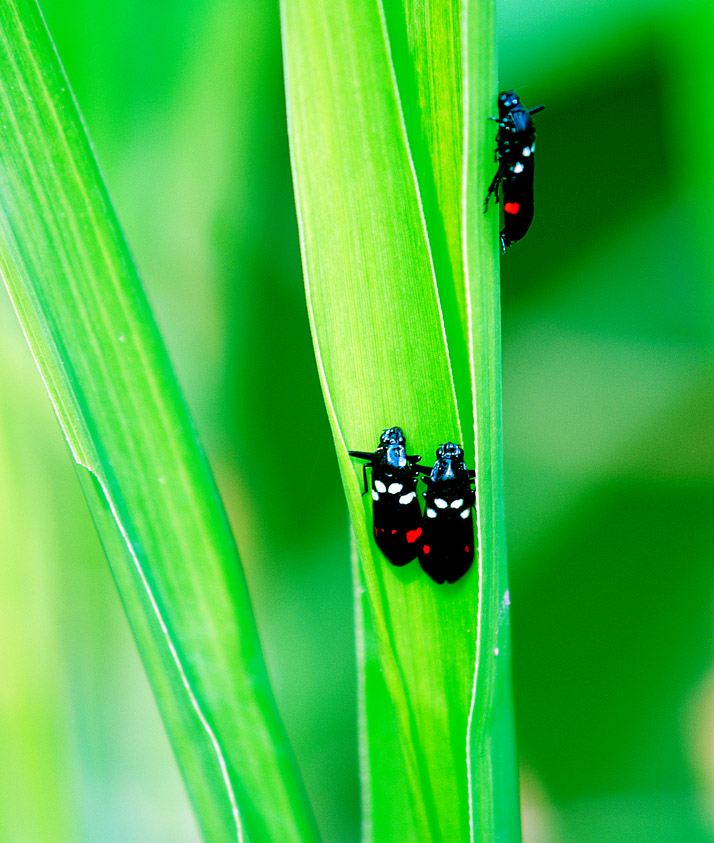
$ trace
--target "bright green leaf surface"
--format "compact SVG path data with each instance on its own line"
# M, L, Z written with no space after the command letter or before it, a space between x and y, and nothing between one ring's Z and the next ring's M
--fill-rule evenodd
M356 577L361 688L364 824L373 839L517 841L520 836L509 680L508 601L503 538L500 417L500 350L494 215L485 220L481 211L493 153L493 134L485 119L494 101L492 11L489 4L386 4L301 0L283 4L284 52L291 145L308 302L318 362L357 540L360 564ZM431 462L436 446L451 438L464 443L469 463L474 460L473 412L477 420L480 561L456 586L436 586L413 563L402 570L388 565L370 538L371 505L361 499L361 468L350 461L347 449L373 450L383 427L398 424L406 431L409 448Z
M313 840L317 834L272 699L236 548L207 465L200 450L129 255L119 231L78 116L35 4L21 0L4 5L0 14L0 268L78 467L79 474L206 838L212 840Z
M463 238L464 95L463 74L465 67L462 45L463 27L469 19L466 9L453 2L425 2L421 0L387 0L384 5L396 78L403 107L409 144L416 171L451 354L451 362L465 437L471 448L472 408L468 362L468 313Z
M503 493L503 446L500 299L498 261L493 245L498 215L491 213L489 223L484 225L483 200L494 171L493 153L494 143L493 125L486 117L495 113L496 72L494 58L489 49L494 37L494 5L487 1L471 4L465 25L466 67L465 150L465 174L464 219L467 297L470 308L470 356L477 450L477 502L482 585L480 609L481 621L471 738L473 823L476 840L520 841L520 814L511 686L509 597Z

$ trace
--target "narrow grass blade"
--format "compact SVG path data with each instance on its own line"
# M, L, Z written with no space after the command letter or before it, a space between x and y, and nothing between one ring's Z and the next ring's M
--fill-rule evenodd
M493 154L495 139L492 122L486 118L496 113L495 10L492 0L464 4L469 13L463 18L464 158L462 207L465 283L469 312L469 360L471 369L477 451L477 497L481 590L479 605L480 625L469 736L472 839L480 841L519 841L521 837L519 789L511 688L510 617L504 506L500 294L497 237L498 213L483 214L483 201L495 169Z
M78 472L206 839L212 840L315 840L316 830L273 702L238 555L210 472L202 454L129 255L116 222L74 104L35 2L19 0L2 4L0 20L0 269L78 468Z
M375 839L517 841L520 835L509 685L508 624L502 506L498 268L494 218L481 214L494 143L485 118L494 98L494 41L491 3L421 2L328 3L323 0L283 2L283 29L290 136L308 302L318 362L356 536L360 564L355 576L359 641L365 837ZM455 436L477 467L479 562L456 586L436 586L413 563L402 570L390 566L370 539L371 506L361 501L360 468L351 463L346 450L373 450L383 428L397 424L405 429L411 451L423 454L428 465L437 445Z

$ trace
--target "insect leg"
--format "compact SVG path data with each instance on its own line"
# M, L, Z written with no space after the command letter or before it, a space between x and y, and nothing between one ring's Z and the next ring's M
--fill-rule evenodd
M364 490L363 495L368 493L366 470L368 465L372 465L372 461L375 457L374 453L358 451L348 451L348 454L352 457L366 461L363 465L363 470Z
M502 180L505 167L504 167L503 163L499 163L499 167L493 180L488 189L484 204L484 213L487 212L489 200L492 194L495 196L495 202L498 203L498 196L497 194L498 188Z
M368 490L367 481L367 463L363 463L363 474L364 490L363 494L367 494Z
M350 450L348 454L353 457L364 460L371 461L374 459L375 454L372 452L366 452Z

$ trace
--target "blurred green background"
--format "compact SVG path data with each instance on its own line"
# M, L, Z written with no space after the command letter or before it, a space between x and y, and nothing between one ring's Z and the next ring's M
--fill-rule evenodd
M498 5L502 87L516 87L528 105L548 104L538 117L537 212L531 232L502 261L507 511L512 580L516 707L522 760L526 840L532 843L714 841L714 304L711 266L714 237L714 116L709 105L714 79L714 12L710 4L672 0L506 0ZM258 0L126 0L42 0L45 13L235 526L279 702L327 842L359 840L352 615L347 519L313 360L303 295L284 118L277 3ZM0 296L0 841L197 841L196 827L63 441L6 296ZM253 449L259 436L273 447Z

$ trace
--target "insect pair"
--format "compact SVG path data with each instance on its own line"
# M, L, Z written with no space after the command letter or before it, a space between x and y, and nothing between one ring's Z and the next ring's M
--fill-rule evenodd
M433 468L419 466L420 456L406 454L404 432L397 426L383 431L376 452L349 451L351 456L365 461L363 468L365 495L367 491L367 466L371 468L371 493L373 501L373 527L376 543L390 562L397 566L403 566L418 556L422 569L437 583L454 583L464 575L471 566L475 554L474 540L473 507L476 499L473 485L474 471L466 468L462 448L450 441L438 447ZM423 517L417 494L417 485L421 475L425 485L425 509Z
M486 213L491 194L498 203L498 190L500 186L503 196L504 224L500 237L502 251L525 235L531 224L534 212L534 172L535 130L532 115L544 109L543 104L527 111L513 90L501 92L498 99L499 117L488 117L499 124L495 159L498 164L497 172L488 190L484 205Z

